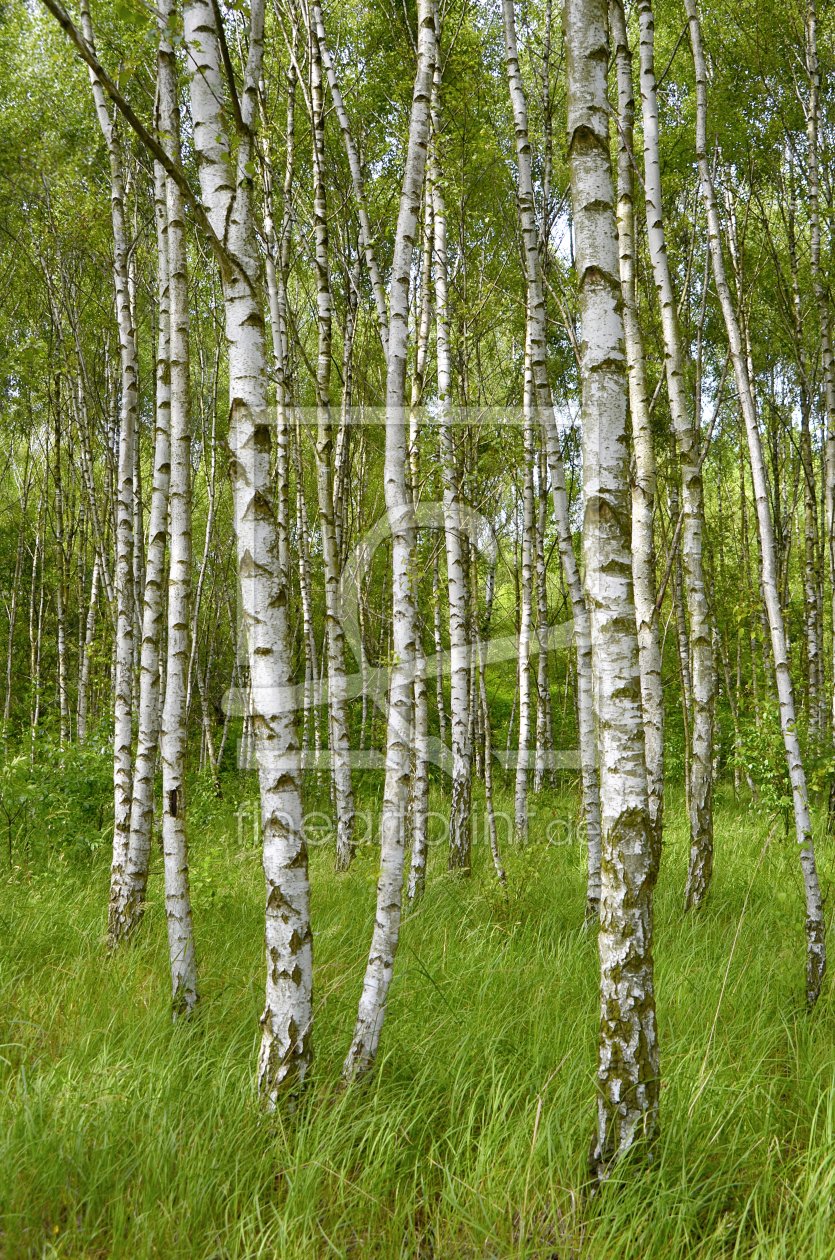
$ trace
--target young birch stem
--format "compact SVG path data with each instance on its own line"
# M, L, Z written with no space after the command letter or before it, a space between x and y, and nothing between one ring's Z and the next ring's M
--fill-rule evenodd
M412 591L415 522L407 471L407 421L405 403L410 275L413 251L419 220L430 120L430 97L436 46L432 0L418 0L418 57L410 120L408 143L392 265L389 340L386 391L386 447L384 469L385 501L392 535L393 585L393 654L390 683L385 780L381 827L381 849L375 924L353 1038L343 1066L343 1076L350 1081L369 1070L374 1061L384 1020L400 929L406 817L409 779L416 618Z
M690 859L685 892L685 908L697 908L707 896L713 869L713 805L712 756L715 686L709 613L703 572L702 541L704 526L703 482L699 465L698 440L686 391L685 364L676 302L674 295L663 220L658 111L654 63L654 25L651 0L639 0L641 93L644 143L644 178L648 243L659 304L664 341L667 388L681 471L684 516L681 544L690 626L690 642L693 668L692 717L692 743L689 804L691 835Z
M130 837L130 820L132 797L132 730L131 711L134 640L133 551L133 449L138 399L138 378L134 329L131 314L128 284L128 237L125 219L125 203L121 146L116 126L109 113L103 87L91 68L89 74L99 123L108 151L110 165L111 211L114 247L113 270L121 366L121 405L119 434L115 588L116 614L114 703L114 832L111 874L111 903L114 908L113 922L109 922L109 937L114 944L118 937L119 924L117 910L123 895L121 886L125 875ZM81 12L83 34L90 49L94 47L90 13L85 2Z

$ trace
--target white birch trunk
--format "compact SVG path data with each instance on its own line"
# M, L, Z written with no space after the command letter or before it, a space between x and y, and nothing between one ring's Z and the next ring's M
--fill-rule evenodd
M195 593L192 602L191 619L190 652L186 698L186 721L190 712L193 681L196 681L200 703L203 738L214 792L220 796L220 785L218 775L219 762L215 748L208 697L208 676L211 659L211 643L205 675L200 668L199 647L199 623L206 577L213 539L217 505L216 482L217 460L217 408L215 395L209 441L209 451L207 456L205 422L202 426L203 464L207 498L207 512L203 550ZM201 377L203 359L201 354Z
M96 612L100 570L100 560L97 551L94 558L89 600L85 626L78 681L77 718L76 728L77 740L81 743L86 741L88 731L90 664L90 650L95 634Z
M333 464L334 443L330 399L330 377L332 326L332 298L330 280L325 162L322 68L316 32L310 31L310 76L312 117L315 253L317 289L318 343L316 388L317 406L317 441L316 445L317 485L325 586L330 762L336 809L336 869L343 872L349 868L354 856L354 799L351 770L349 717L345 663L345 644L340 595L340 564L334 517Z
M471 771L472 753L469 727L470 709L470 653L468 633L466 577L460 514L459 472L452 427L453 413L449 334L446 210L442 189L439 150L441 134L440 103L441 67L436 62L432 90L433 141L429 159L434 231L434 275L438 404L440 422L440 448L449 612L450 658L450 711L452 774L449 832L449 869L469 872L471 868Z
M807 786L797 733L793 686L787 658L783 614L779 597L774 532L752 385L739 321L725 271L720 217L707 151L707 74L696 0L685 0L696 79L696 148L702 196L706 212L715 286L726 326L739 398L746 429L762 558L763 584L777 683L781 725L792 792L796 833L804 890L806 913L806 997L809 1007L819 998L826 967L825 923L811 831Z
M476 644L479 696L484 728L484 781L489 841L496 874L501 886L506 888L506 876L501 857L498 841L494 803L493 780L493 755L492 726L486 690L486 659L495 590L495 552L486 578L485 591L486 613Z
M412 775L410 797L411 835L411 854L407 890L408 899L413 902L421 897L425 889L428 837L427 829L428 815L428 754L429 748L426 661L422 640L422 628L418 621L415 638L414 721L414 742Z
M531 334L531 366L548 459L560 552L572 609L578 678L577 703L584 814L588 846L588 878L586 916L591 923L596 919L600 895L600 808L592 695L590 622L574 550L562 461L547 367L546 338L546 308L540 263L539 236L536 219L526 97L519 68L513 0L502 0L507 71L514 121L518 178L517 205L524 252L528 310Z
M41 658L44 600L43 530L47 491L46 469L42 479L33 552L29 593L30 693L30 764L34 765L35 750L41 703ZM35 595L39 588L39 598Z
M835 359L833 355L829 300L824 276L821 271L821 241L819 195L819 162L818 141L821 79L817 48L817 23L816 0L806 0L805 30L806 38L806 65L809 82L809 98L806 108L808 207L810 226L810 267L819 325L822 370L827 420L825 455L824 511L826 535L826 545L831 587L832 609L835 617ZM832 735L835 740L835 688L833 688L831 717ZM835 637L832 651L835 658Z
M168 222L170 413L170 471L168 504L169 558L166 682L160 732L163 807L162 820L166 914L174 1017L191 1012L198 1001L196 964L190 896L186 819L185 774L187 747L187 696L190 650L192 567L192 530L190 360L186 228L182 195L172 179L165 180ZM158 91L160 107L160 128L166 153L180 166L180 133L174 55L165 33L174 20L174 0L162 0L160 11L161 32L158 67Z
M272 503L272 468L263 319L259 281L260 263L247 165L253 156L252 142L263 41L263 3L252 5L249 50L241 109L246 131L238 140L234 169L221 108L223 99L217 31L212 6L204 0L190 0L184 11L185 40L196 71L191 78L191 105L202 195L212 227L229 252L221 270L229 357L231 462L239 570L255 718L266 889L266 995L258 1073L260 1090L270 1106L303 1083L311 1058L312 939L310 929L307 854L302 827L298 746L292 698L292 663L287 620L287 589L282 577L278 539Z
M515 781L514 833L517 843L524 844L528 836L528 776L530 751L531 701L531 678L530 653L533 612L533 574L534 522L533 487L534 438L533 425L533 383L530 362L530 329L529 324L526 342L524 390L524 455L520 590L521 598L518 645L519 734Z
M411 837L411 853L407 892L409 901L417 900L424 893L426 873L429 775L428 696L422 619L418 619L415 640L414 719L413 764L410 797ZM431 191L427 188L424 197L423 249L415 367L412 381L409 426L409 460L413 502L417 508L420 483L420 409L423 397L431 318L431 270L434 232L433 228ZM413 599L418 607L418 570L415 566Z
M69 742L70 735L67 660L66 614L67 610L67 588L66 579L67 559L65 554L64 501L61 459L61 376L56 374L55 381L56 394L55 399L54 460L55 524L56 557L58 573L56 588L56 604L60 741L62 748Z
M312 727L316 766L319 766L321 749L320 710L321 696L319 682L318 655L313 624L312 601L312 585L308 549L308 525L301 458L301 430L299 416L296 410L293 456L296 479L296 512L299 576L305 652L304 717L303 749L308 750Z
M101 519L93 474L92 454L90 448L90 429L84 390L82 360L79 344L76 337L76 351L79 361L79 372L73 397L76 430L79 441L79 455L87 505L93 525L94 543L100 566L100 575L106 598L108 615L114 620L115 601L106 545L106 538Z
M436 46L432 0L418 0L418 58L410 118L408 144L392 262L389 339L386 390L386 445L384 475L386 507L392 534L393 586L393 656L390 682L385 781L381 826L381 849L375 924L353 1038L343 1066L343 1075L350 1081L369 1070L374 1061L383 1024L400 929L406 817L408 799L416 619L412 594L415 524L408 477L405 397L407 358L409 291L412 256L419 221L430 121L430 98Z
M121 148L117 129L109 114L103 87L91 69L89 74L99 123L108 151L110 165L111 209L114 249L113 270L121 368L121 402L119 435L116 534L116 566L114 581L117 617L114 692L114 830L111 876L111 904L120 905L129 844L132 791L132 692L134 603L133 586L133 455L138 395L138 378L135 341L128 286L128 235L126 230ZM90 48L94 47L92 24L86 2L81 13L83 34ZM111 940L116 941L115 919L109 930Z
M24 491L21 504L23 522L19 526L15 561L14 578L11 592L6 661L5 693L3 715L3 754L6 761L8 754L8 730L13 692L14 641L20 592L24 550L26 511L30 486L28 451ZM79 741L83 740L84 735L78 733ZM86 735L86 714L84 731Z
M121 939L128 937L139 926L144 910L154 813L154 775L159 742L160 712L160 643L162 631L170 469L170 414L171 408L168 213L165 174L158 162L155 166L155 210L158 256L158 331L154 465L145 574L140 665L137 748L134 769L130 837L125 876L118 901L111 906L111 931Z
M651 1141L656 1130L659 1091L652 949L653 848L648 803L635 609L633 600L626 428L627 393L614 191L612 186L606 82L608 52L606 0L567 0L564 9L567 68L568 145L583 344L582 371L585 587L589 598L599 756L603 849L599 949L601 965L601 1015L598 1066L598 1132L590 1163L598 1180L605 1179L610 1163L642 1140Z
M436 704L439 722L439 735L441 744L445 747L447 735L447 721L443 683L443 649L438 550L435 549L433 557L432 582L433 628L436 668L435 674L436 692Z
M692 742L689 803L691 834L690 858L685 893L685 908L696 908L703 902L709 890L713 864L713 810L712 753L715 688L710 622L702 565L702 538L704 527L703 490L696 430L687 396L684 356L666 245L663 219L658 116L654 63L654 27L651 0L640 0L638 8L640 28L640 72L644 150L644 178L648 242L662 323L668 396L678 450L682 482L683 521L681 544L689 618L692 667Z
M662 663L656 602L653 520L656 488L656 473L649 411L643 335L638 312L634 208L633 141L634 106L632 56L628 41L622 0L612 0L610 7L612 35L617 65L619 139L617 168L618 186L617 217L623 315L635 473L632 488L632 567L637 624L648 793L656 863L660 861L663 826L664 785L664 703L661 676Z
M787 219L787 238L790 261L792 296L792 330L798 369L801 422L800 453L804 484L804 629L807 657L808 733L812 745L819 741L825 725L825 715L822 637L819 633L819 598L822 594L822 576L818 568L818 550L819 542L817 497L810 428L811 412L808 359L804 339L804 314L799 282L799 266L795 234L796 206L794 180L792 176ZM783 605L788 602L784 591Z
M547 579L545 555L545 533L547 513L547 459L540 443L538 478L538 499L536 517L536 538L535 573L537 604L537 624L536 631L538 643L536 745L533 789L535 793L541 791L548 782L554 783L553 728L548 655L550 635L548 617Z

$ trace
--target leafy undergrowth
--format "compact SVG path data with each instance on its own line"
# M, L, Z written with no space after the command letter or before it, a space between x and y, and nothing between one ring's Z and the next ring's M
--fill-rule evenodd
M573 823L574 799L553 796L541 801L529 848L507 852L509 895L499 894L479 820L475 873L470 881L447 876L442 845L434 849L426 898L406 919L377 1070L370 1084L341 1093L338 1072L350 1039L373 917L377 848L365 845L348 876L336 876L329 847L313 849L312 872L316 967L315 1070L310 1090L292 1121L261 1116L252 1087L262 989L262 880L250 819L216 805L193 836L196 924L203 1002L190 1026L170 1024L160 858L155 856L146 925L136 945L118 957L108 957L103 940L109 868L101 852L81 864L57 852L3 875L0 896L0 1256L18 1257L308 1258L334 1256L461 1260L466 1257L832 1257L835 1183L835 1003L829 982L813 1016L803 1011L803 923L795 845L758 813L724 803L718 809L716 873L709 905L698 917L680 913L688 844L682 804L672 799L657 904L656 971L663 1074L661 1135L650 1168L620 1170L600 1196L586 1194L586 1159L594 1122L597 966L595 940L583 931L583 850ZM820 863L825 888L835 865L829 841L820 840Z

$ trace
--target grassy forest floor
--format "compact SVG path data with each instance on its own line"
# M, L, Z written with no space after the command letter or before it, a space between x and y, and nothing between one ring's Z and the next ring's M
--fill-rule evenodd
M263 984L262 877L250 819L228 805L205 806L192 833L195 913L203 1002L189 1027L170 1024L160 855L155 855L146 926L134 948L109 958L103 941L108 883L106 848L84 862L34 845L0 886L0 1256L174 1258L475 1257L828 1257L835 1248L835 966L814 1015L804 1013L802 905L794 842L779 825L765 849L770 820L723 797L718 806L715 878L709 904L700 915L681 915L688 842L682 801L671 798L656 914L656 975L663 1083L660 1141L650 1170L624 1171L591 1203L584 1194L586 1158L593 1131L598 968L594 937L583 932L584 861L573 794L541 799L527 849L507 849L509 895L499 893L480 821L473 879L449 878L442 848L434 849L426 900L405 921L378 1068L370 1085L340 1093L339 1071L352 1029L373 917L377 848L365 845L349 875L335 876L329 848L313 849L312 871L317 1003L314 1082L295 1120L287 1126L259 1114L253 1081ZM822 838L818 852L825 890L835 876L835 845Z

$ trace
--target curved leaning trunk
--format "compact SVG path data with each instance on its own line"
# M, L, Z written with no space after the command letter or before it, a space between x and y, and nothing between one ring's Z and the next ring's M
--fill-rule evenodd
M266 886L266 1000L262 1017L258 1072L259 1088L269 1107L304 1083L311 1060L312 937L310 933L308 863L302 825L299 756L293 700L292 660L287 619L287 589L280 561L279 542L272 502L272 461L268 399L268 373L260 282L260 263L247 165L252 157L252 132L257 110L257 91L263 48L263 3L252 4L249 52L240 109L246 132L239 137L234 167L222 107L224 96L214 12L210 0L189 0L184 11L185 42L196 69L189 88L202 196L212 228L225 247L221 270L229 360L231 472L242 607L251 684L262 817L263 860Z
M632 82L632 56L628 43L622 0L612 0L610 7L611 28L617 67L619 131L617 172L618 180L617 220L623 314L635 474L632 489L632 566L638 639L649 809L654 841L656 865L660 860L663 826L664 784L664 705L661 672L662 664L656 603L653 521L656 486L656 473L648 401L643 336L637 307L634 207L633 144L634 101Z
M406 817L408 799L416 619L412 590L415 527L413 507L407 472L406 382L410 276L413 248L417 231L429 133L430 99L435 52L435 31L431 0L418 0L418 62L411 109L408 145L392 263L389 338L386 390L386 444L384 474L386 508L392 534L393 650L389 697L385 781L381 825L381 850L375 923L352 1042L343 1065L343 1076L351 1081L371 1068L376 1056L399 937L401 915Z
M585 585L589 601L600 764L600 790L603 842L601 921L599 937L601 1014L598 1065L598 1134L590 1160L597 1180L605 1180L610 1164L640 1141L651 1141L656 1131L659 1093L657 1035L654 1003L652 894L654 871L645 764L637 636L631 572L626 424L627 384L624 359L618 248L609 148L606 78L608 55L606 0L567 0L564 10L567 69L568 147L583 339L582 388Z
M702 563L702 538L704 527L703 489L697 437L686 392L684 356L666 245L663 218L654 55L654 25L651 0L640 0L638 8L640 28L640 73L644 146L644 177L648 242L663 329L667 388L681 471L683 512L681 551L685 575L692 661L692 741L689 802L691 834L690 858L685 893L685 908L696 908L707 896L713 868L713 799L712 756L715 689L710 620Z
M546 307L540 266L539 237L536 221L526 98L519 68L513 0L502 0L507 71L514 120L518 177L517 206L524 251L529 323L531 331L531 367L546 449L560 552L572 609L577 666L577 703L584 813L588 846L588 877L586 916L591 923L596 919L600 896L600 806L592 686L590 623L574 550L563 467L547 367L546 340Z
M806 910L806 1000L811 1007L819 997L826 968L825 922L811 830L806 779L798 740L793 686L788 662L784 622L777 581L776 552L767 481L751 380L739 321L725 273L720 217L707 152L707 75L696 0L685 0L696 79L696 151L703 199L706 213L715 286L724 318L747 437L762 558L762 581L776 675L781 726L792 795Z

